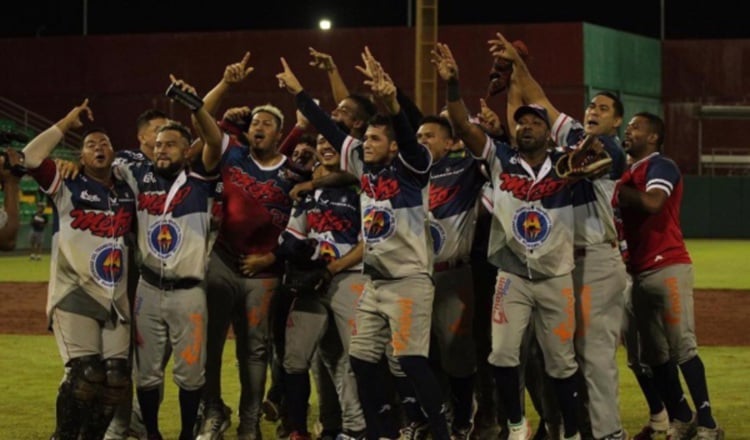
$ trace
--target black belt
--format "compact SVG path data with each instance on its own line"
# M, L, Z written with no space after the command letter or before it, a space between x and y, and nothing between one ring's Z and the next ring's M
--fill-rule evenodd
M141 266L141 277L147 282L153 286L163 290L183 290L192 288L200 284L203 281L195 278L165 279L146 266Z
M447 261L435 263L433 267L434 272L441 272L446 271L452 269L463 267L465 265L469 263L463 260L454 260L452 261Z
M584 258L587 254L586 247L576 247L574 250L574 257L577 258ZM613 241L611 242L605 242L609 244L610 244L612 248L617 248L617 243Z

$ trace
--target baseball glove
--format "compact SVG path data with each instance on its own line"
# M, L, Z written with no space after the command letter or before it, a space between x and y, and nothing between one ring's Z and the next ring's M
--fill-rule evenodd
M612 159L596 136L588 134L576 148L570 150L558 159L555 165L555 169L558 175L564 178L593 178L598 177L606 173L609 169L612 163Z
M489 75L489 83L487 92L487 96L493 96L501 93L507 90L510 81L510 77L513 69L513 63L505 59L500 58L496 58L493 62ZM520 40L516 40L511 43L516 49L524 61L528 60L529 54L528 49L524 42Z
M282 282L282 287L292 294L297 296L304 295L322 295L327 292L331 282L332 276L331 272L324 266L315 268L303 268L287 263L284 276Z

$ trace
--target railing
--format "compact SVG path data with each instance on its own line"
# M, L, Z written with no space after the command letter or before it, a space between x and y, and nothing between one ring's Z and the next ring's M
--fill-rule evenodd
M27 109L4 97L0 97L0 118L5 118L14 121L18 126L22 130L31 137L45 130L55 123L55 122ZM78 150L82 142L82 137L76 133L67 133L61 144L65 149Z
M710 148L707 153L700 154L700 163L701 173L703 173L703 169L710 170L710 175L750 175L750 149Z

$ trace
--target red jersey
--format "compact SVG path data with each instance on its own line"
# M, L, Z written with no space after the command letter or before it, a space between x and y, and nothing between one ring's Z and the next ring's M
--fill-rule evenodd
M680 224L680 208L683 190L683 180L677 166L672 160L657 153L653 153L633 164L623 175L618 183L618 187L622 185L630 186L644 193L654 188L665 192L668 196L659 214L650 214L634 207L620 207L623 224L623 228L629 254L628 269L632 274L676 264L690 264L691 260L685 245Z

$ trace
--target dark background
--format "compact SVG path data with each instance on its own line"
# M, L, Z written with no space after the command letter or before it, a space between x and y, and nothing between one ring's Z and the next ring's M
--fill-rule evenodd
M246 0L240 1L106 0L4 0L2 8L3 23L0 27L0 37L34 37L75 35L94 35L140 33L276 29L316 29L319 19L325 17L331 19L335 28L348 28L382 26L405 26L415 23L414 8L417 0L322 0L316 1ZM685 39L750 38L750 27L747 16L740 9L746 8L741 1L716 0L712 1L658 0L602 1L593 2L478 0L440 0L438 9L440 25L569 22L583 21L658 39L662 34L662 5L664 12L664 38L669 39Z

